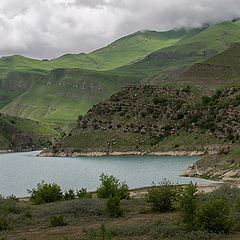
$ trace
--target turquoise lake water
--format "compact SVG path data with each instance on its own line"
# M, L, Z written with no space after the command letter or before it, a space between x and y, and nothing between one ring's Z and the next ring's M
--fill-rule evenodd
M19 197L28 196L27 189L33 189L42 179L49 183L56 182L64 191L70 188L77 189L86 188L90 191L94 191L99 185L99 177L102 172L114 175L122 181L126 181L130 188L137 188L151 185L152 181L159 182L165 178L173 183L188 183L191 181L201 184L214 182L202 179L179 177L178 175L185 170L188 166L197 161L201 157L180 157L136 156L115 156L93 157L81 157L71 158L67 157L63 158L59 157L50 158L50 157L41 158L35 156L40 152L26 152L22 153L14 153L0 154L0 194L4 196L8 196L13 194Z

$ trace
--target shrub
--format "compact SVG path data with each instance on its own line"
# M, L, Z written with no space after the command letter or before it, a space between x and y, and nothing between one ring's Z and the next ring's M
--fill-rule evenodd
M110 196L106 201L106 205L105 210L106 214L112 217L119 217L123 215L123 210L120 205L120 198L117 194L116 196Z
M81 198L79 199L84 198L92 198L92 197L91 193L87 193L87 188L82 188L82 189L77 191L77 194L78 198Z
M146 199L148 203L151 203L153 212L154 211L164 212L175 209L174 208L174 203L176 199L177 193L176 189L178 189L173 184L165 179L163 181L159 183L161 185L157 186L155 184L148 190L147 199Z
M113 231L110 230L110 231L107 230L104 223L102 225L101 223L100 229L97 231L91 228L92 229L88 230L85 228L82 229L82 231L84 234L84 238L80 238L79 240L81 239L82 240L90 240L88 239L95 240L111 240L113 235L114 235Z
M69 190L65 192L64 197L65 201L66 200L74 199L75 197L74 190L73 189L69 189Z
M149 232L152 227L152 225L150 224L142 224L136 223L138 224L129 224L125 225L117 226L112 229L114 233L114 235L118 236L122 238L125 237L125 238L127 237L140 236L145 234ZM127 239L129 239L128 237Z
M190 93L191 91L191 90L190 86L185 86L182 90L183 92Z
M195 221L197 226L199 230L216 233L229 233L231 229L232 223L229 216L230 212L229 202L223 199L219 200L211 200L211 199L206 201L201 205L200 205L196 212L196 217Z
M0 213L0 231L4 231L9 229L11 227L11 223L6 214Z
M219 239L219 235L213 233L209 233L204 231L191 231L193 232L189 232L184 234L178 238L176 239L181 240L202 240L215 239Z
M97 190L97 196L100 198L108 198L111 196L118 196L121 198L119 199L124 199L129 198L128 186L125 182L121 183L119 181L119 179L118 179L112 175L108 176L107 174L102 173L100 176L101 185L100 186Z
M9 213L11 213L10 207L8 205L8 200L3 198L2 196L0 199L0 231L8 230L11 227L12 223L9 218Z
M56 183L48 184L43 181L42 182L37 184L37 188L35 189L34 187L32 190L28 190L28 191L31 195L31 198L30 198L34 203L35 204L40 204L54 202L58 200L62 199L62 192L60 186L59 187Z
M202 99L202 103L205 105L209 103L211 99L211 98L207 96L203 96Z
M50 220L50 226L52 227L63 226L67 225L65 221L64 220L63 216L61 215L57 215L59 216L53 216Z
M15 195L11 195L7 197L7 199L17 202L19 202L19 200Z
M183 119L184 117L184 113L178 113L176 119L177 117L177 120Z
M119 189L118 187L120 199L130 199L129 187L128 186L126 182L122 182L121 184L120 182Z
M181 213L181 219L184 224L186 224L185 228L186 228L187 231L191 231L195 229L194 221L195 219L195 214L197 207L197 196L198 198L197 189L197 184L193 184L192 181L190 184L184 187L179 188L178 202Z
M164 224L160 222L156 224L155 224L153 229L152 234L154 238L155 239L159 239L160 236L160 239L171 239L178 236L183 234L183 230L178 226L170 224Z

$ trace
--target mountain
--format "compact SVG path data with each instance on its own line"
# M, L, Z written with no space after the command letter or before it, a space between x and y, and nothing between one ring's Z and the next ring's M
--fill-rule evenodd
M172 46L155 51L142 60L130 65L117 69L118 72L125 72L129 75L135 75L140 77L142 83L157 83L167 81L178 80L179 74L180 74L195 63L200 62L212 56L225 50L233 43L240 42L240 21L233 22L231 21L226 21L207 28L196 34L188 34L181 40Z
M240 43L236 43L231 45L228 49L202 62L195 64L182 74L180 78L187 81L207 81L205 82L212 81L233 81L240 80Z
M113 95L107 100L91 108L85 116L79 118L77 127L70 132L68 136L64 137L62 141L54 146L50 151L50 155L63 155L68 156L99 152L110 154L116 152L137 152L144 153L174 151L216 152L220 150L223 146L230 146L234 143L239 145L240 135L240 123L239 119L240 103L240 88L229 88L219 89L209 96L205 96L203 91L199 97L199 88L184 87L182 88L176 88L165 86L158 86L143 85L139 86L128 86L118 93Z
M32 86L2 109L2 112L15 116L19 116L34 119L40 119L46 122L50 122L60 124L63 126L74 124L78 116L84 114L95 104L101 101L114 92L117 92L122 84L128 84L116 76L113 82L114 76L107 74L104 72L97 72L92 70L70 69L54 69L47 76L37 79L33 86Z
M41 149L45 147L49 146L61 137L60 129L49 125L50 124L45 124L27 119L17 117L13 117L0 113L0 150L3 151L11 150L18 151L34 150Z
M73 126L78 116L83 115L94 105L109 97L123 87L129 84L169 82L175 85L181 73L196 62L200 62L228 48L231 43L240 41L240 21L233 22L228 21L206 28L187 30L176 30L165 32L143 31L127 36L116 41L108 46L87 55L85 54L73 55L69 54L49 61L42 61L30 59L19 56L6 57L0 59L0 90L1 96L0 101L1 111L14 116L18 116L60 124L69 127ZM83 67L92 69L82 69ZM118 66L122 66L117 68L111 69ZM96 64L94 65L92 59Z
M77 68L97 70L110 70L130 63L145 57L153 51L173 45L184 38L188 34L195 34L203 30L201 27L200 29L188 30L173 30L165 32L149 31L151 30L140 31L122 38L105 47L88 54L83 53L77 54L66 54L58 58L50 60L47 59L41 60L32 59L18 55L0 58L0 73L4 73L10 70L37 69L45 70L49 71L58 68Z

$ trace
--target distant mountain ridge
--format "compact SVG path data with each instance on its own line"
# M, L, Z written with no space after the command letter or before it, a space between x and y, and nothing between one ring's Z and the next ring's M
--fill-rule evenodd
M15 116L19 116L63 125L69 125L73 126L78 115L83 115L94 105L102 101L121 89L121 87L130 84L144 84L178 81L180 74L193 65L227 49L232 43L240 42L240 21L228 21L206 28L187 30L182 29L164 32L146 31L138 32L122 38L114 42L106 47L89 54L78 54L76 55L68 54L56 59L49 61L42 61L25 58L21 56L17 56L5 57L0 59L0 105L2 112Z

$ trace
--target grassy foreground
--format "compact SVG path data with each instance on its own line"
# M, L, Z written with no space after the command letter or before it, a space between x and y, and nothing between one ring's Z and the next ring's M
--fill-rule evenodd
M239 224L240 214L239 203L237 199L240 195L240 190L233 185L222 185L209 193L196 194L197 205L200 209L204 205L215 202L218 203L222 198L231 205L231 209L227 214L223 213L232 224L230 233L217 233L204 231L200 229L192 231L186 230L182 222L183 216L182 208L176 205L171 210L163 211L153 211L152 204L146 201L147 193L150 194L150 189L145 189L141 190L141 195L137 190L131 193L133 197L129 200L121 200L121 206L124 210L124 215L118 218L114 218L106 215L105 210L105 199L98 199L95 193L92 198L84 198L57 202L40 205L33 205L31 202L23 200L16 202L14 198L6 199L0 199L0 210L8 209L8 219L13 221L11 227L6 231L0 231L0 240L43 240L84 240L91 239L95 240L126 239L149 239L172 240L189 240L220 239L224 240L239 239L240 233L240 228ZM218 221L216 216L205 216L213 221ZM168 190L161 194L169 194ZM0 224L2 224L2 216L1 214ZM216 211L216 215L220 210L210 210ZM209 226L213 223L209 221Z

